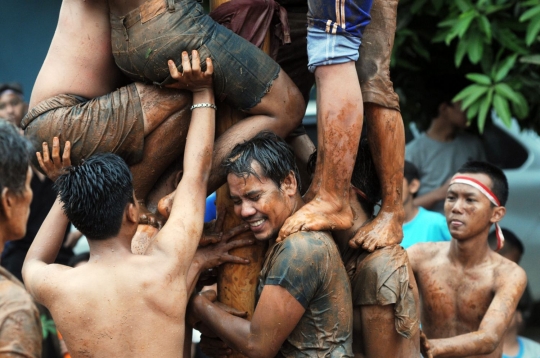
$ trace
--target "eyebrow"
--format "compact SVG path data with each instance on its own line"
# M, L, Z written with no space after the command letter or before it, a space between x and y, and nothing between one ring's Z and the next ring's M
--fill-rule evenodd
M262 190L253 190L248 192L241 196L246 197L248 197L253 195L258 194L262 192ZM229 197L232 199L239 198L239 196L230 194Z

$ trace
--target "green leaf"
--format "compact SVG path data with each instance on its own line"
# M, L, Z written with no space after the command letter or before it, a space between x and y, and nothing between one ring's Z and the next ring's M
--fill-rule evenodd
M57 333L55 324L53 320L48 318L44 313L40 317L42 329L42 334L44 339L47 339L48 335L51 334L56 335Z
M492 35L490 22L486 16L482 15L482 16L477 17L477 22L480 29L486 36L487 39L487 43L490 44L492 39Z
M479 85L477 84L473 84L468 86L458 93L452 100L452 102L454 102L463 101L464 99L469 97L475 94L475 93L483 91L483 89L487 89L489 87Z
M524 22L538 15L540 15L540 5L538 5L526 11L520 16L519 20L520 22Z
M485 124L487 114L491 106L492 99L493 93L493 88L490 88L489 92L488 90L488 95L485 97L480 105L479 110L478 119L478 123L477 123L480 133L483 133L483 131Z
M148 59L149 57L153 51L151 48L148 48L145 55L145 59Z
M466 78L474 82L484 85L491 85L491 79L486 75L478 73L470 73L466 75Z
M504 83L498 83L495 87L495 92L500 95L514 103L519 103L519 99L517 95L517 92L512 89L508 84Z
M465 54L466 54L468 46L468 38L462 38L458 43L455 56L455 65L456 67L460 67L462 61Z
M518 60L522 63L528 63L538 65L540 65L540 54L535 54L533 55L523 56Z
M474 103L490 89L490 87L486 86L481 86L477 85L478 89L470 95L463 99L462 103L461 105L462 109L466 109L472 105Z
M527 45L528 46L529 46L534 42L537 37L539 32L540 32L540 16L535 18L528 24L527 30L526 37L525 41Z
M500 117L503 122L507 127L511 127L511 114L510 112L508 103L506 99L500 95L496 93L493 98L493 104L498 116Z
M416 0L412 5L410 9L410 12L414 14L418 13L420 9L424 6L427 0Z
M477 101L469 107L466 114L467 114L468 122L470 123L472 119L476 116L477 116L482 101Z
M512 68L514 65L518 55L514 54L506 58L498 67L495 76L494 80L495 82L499 82L506 77L508 73Z
M468 12L461 15L460 16L458 23L455 25L456 27L457 34L459 38L462 38L465 33L476 16L475 17L475 12L471 10L471 11Z
M470 3L468 1L464 0L455 0L455 4L457 5L461 12L465 12L471 9L472 7Z
M481 60L483 53L484 44L482 38L478 32L474 32L471 36L470 42L468 48L468 53L469 59L471 63L476 64Z
M525 98L521 93L517 92L516 93L516 94L519 100L519 103L512 103L512 107L514 112L518 119L522 119L526 118L529 114L529 107L527 102Z
M528 55L528 50L522 46L523 40L517 37L517 35L507 28L501 28L492 34L503 46L512 51L522 55ZM494 26L494 30L496 29Z

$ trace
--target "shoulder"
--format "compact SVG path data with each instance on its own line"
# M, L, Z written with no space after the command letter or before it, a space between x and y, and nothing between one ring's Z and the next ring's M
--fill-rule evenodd
M519 265L512 261L507 259L499 254L493 253L494 257L496 257L495 264L496 284L497 288L505 288L510 287L513 289L518 289L524 292L527 282L527 276L523 268L522 269ZM521 297L521 292L518 298Z
M288 265L302 265L308 261L312 263L326 261L340 258L337 247L329 233L314 231L300 231L289 236L282 242L275 245L280 245L276 249L275 253L276 259L280 259L287 258Z
M410 247L406 251L414 271L421 267L427 266L431 266L435 262L440 262L440 256L445 254L448 250L450 243L445 241L443 242L430 242L418 243Z

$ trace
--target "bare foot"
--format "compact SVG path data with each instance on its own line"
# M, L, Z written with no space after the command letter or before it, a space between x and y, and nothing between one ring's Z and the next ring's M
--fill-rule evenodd
M376 217L375 219L360 228L355 235L349 242L349 245L353 248L362 248L370 252L374 251L376 249L401 243L403 236L402 226L404 215L403 209L397 209L392 212L382 209Z
M160 199L157 207L157 211L166 219L168 219L170 215L173 203L174 198L176 191L174 191Z
M139 225L131 243L131 250L133 254L141 255L145 254L148 247L153 238L156 236L159 231L158 229L152 226L148 225Z
M290 217L286 220L279 233L278 242L292 234L299 231L313 231L336 230L346 230L353 226L353 212L349 204L344 205L334 198L327 196L324 200L321 195L317 195L315 198L306 204Z
M159 229L163 226L164 220L160 215L156 214L155 214L149 210L147 208L143 200L138 200L139 204L139 224L144 225L150 225Z

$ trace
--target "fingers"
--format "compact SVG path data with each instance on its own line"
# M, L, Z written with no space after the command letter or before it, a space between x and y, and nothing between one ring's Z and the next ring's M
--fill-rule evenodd
M225 255L223 258L223 263L240 264L249 264L250 261L247 259L242 258L238 256L229 255Z
M214 70L213 65L213 63L210 57L209 56L206 60L206 63L207 69L205 73L205 74L210 75L212 75Z
M198 73L201 71L200 60L199 54L197 50L194 50L192 51L191 68L194 73Z
M48 166L50 162L49 149L48 144L47 142L43 142L42 145L42 149L43 163L46 165L44 166Z
M66 141L65 145L64 146L64 151L62 157L63 166L66 167L71 166L71 157L70 159L71 153L71 145L70 141Z
M168 63L169 70L171 77L177 80L182 76L179 72L173 60L169 60Z
M192 68L190 60L187 52L183 50L182 55L182 64L183 70L181 76L186 76L191 74L192 70Z
M231 238L236 236L241 233L245 232L248 230L249 226L248 224L241 224L229 230L223 235L222 239L226 242L231 239Z
M44 164L42 156L40 152L36 152L36 155L39 165L44 173L45 172L46 172L45 164Z
M253 245L255 241L252 239L243 239L239 240L236 240L229 243L225 246L225 250L228 251L232 250L233 249L246 246Z
M57 169L61 168L60 151L60 145L58 137L54 137L53 140L52 157L53 163Z

